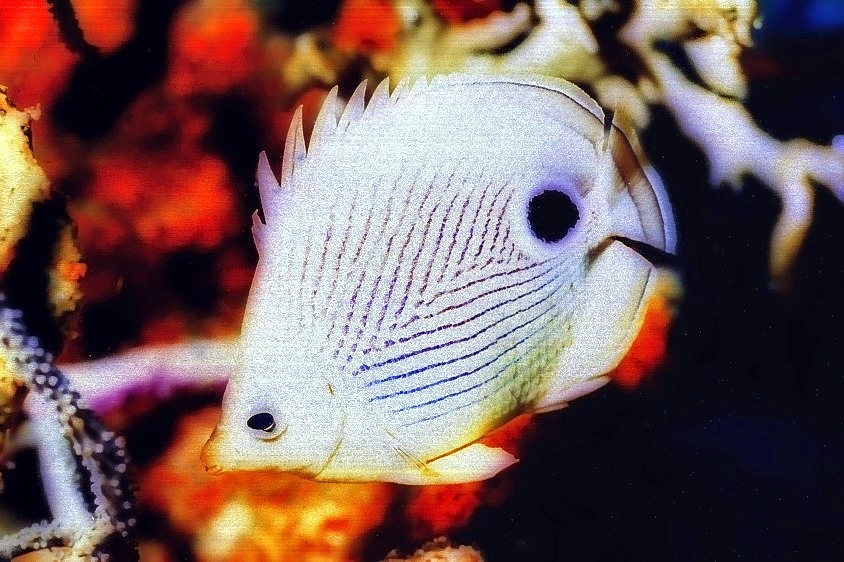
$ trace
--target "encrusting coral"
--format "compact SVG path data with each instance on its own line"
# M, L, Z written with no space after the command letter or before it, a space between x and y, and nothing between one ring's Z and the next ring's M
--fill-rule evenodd
M439 538L425 545L409 557L403 557L399 554L394 552L389 554L383 562L483 562L484 559L480 552L469 546L453 546L444 538Z
M0 147L4 151L0 162L0 255L0 281L7 283L13 278L24 278L33 273L44 277L44 294L34 298L45 298L50 315L60 324L68 314L76 309L81 297L79 282L85 271L72 224L63 209L51 210L43 220L53 224L33 224L38 218L39 211L57 200L44 171L35 160L30 144L31 128L42 112L37 108L18 110L7 97L5 88L0 85ZM34 246L25 244L25 238L41 227L43 231L35 249L40 253L48 255L46 271L28 272L30 256L20 256L20 252Z

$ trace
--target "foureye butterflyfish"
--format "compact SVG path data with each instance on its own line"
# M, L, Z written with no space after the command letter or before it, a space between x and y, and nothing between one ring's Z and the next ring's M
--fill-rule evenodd
M202 454L209 471L277 469L328 481L387 481L410 484L454 483L487 479L517 461L511 454L477 441L522 412L553 410L605 384L641 326L645 304L655 289L656 267L642 255L641 247L673 253L675 236L670 204L656 176L638 155L633 138L605 118L599 106L576 86L555 78L452 75L400 85L390 94L385 80L364 105L364 84L355 91L341 112L336 87L325 100L306 148L300 110L290 125L278 182L263 153L256 172L265 221L256 217L253 230L259 257L243 325L240 367L227 384L221 418Z

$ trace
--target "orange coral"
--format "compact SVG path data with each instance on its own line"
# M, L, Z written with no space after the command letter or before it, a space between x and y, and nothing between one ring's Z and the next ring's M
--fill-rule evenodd
M669 277L664 277L654 295L648 303L642 327L627 353L615 370L610 375L620 387L630 389L635 388L665 360L667 352L667 340L669 328L676 313L676 302L680 297L680 287L678 281Z
M228 473L214 476L204 473L198 454L219 416L219 408L208 408L183 418L176 431L173 446L141 476L139 500L143 503L166 515L175 527L191 536L200 561L249 560L345 561L353 559L353 548L356 540L380 523L392 498L395 487L384 483L362 484L320 483L277 472Z
M333 39L338 49L360 53L372 53L390 51L396 47L396 37L400 30L400 23L392 3L388 0L347 0L342 6L333 33Z
M413 527L414 535L419 538L448 533L465 525L478 507L482 505L497 505L509 495L511 482L509 472L505 472L491 480L450 485L427 486L412 489L412 498L406 509L406 513ZM532 426L533 415L524 414L516 418L484 437L480 442L491 447L499 447L517 456L521 445L527 436Z
M433 0L432 4L435 10L449 23L461 23L473 19L484 17L502 9L500 0Z
M110 222L109 228L117 230L103 234L98 227L85 219L84 212L79 214L81 237L87 248L99 247L103 250L114 250L116 246L129 242L137 243L147 251L167 252L186 247L209 249L218 246L227 233L233 232L240 225L231 225L234 214L234 202L229 186L230 181L226 167L219 159L206 155L196 155L192 158L186 158L182 155L148 155L147 160L120 154L101 159L97 164L88 196L97 203L90 202L119 220ZM111 244L112 248L102 248L105 243Z
M169 91L179 94L190 94L198 92L221 93L253 73L258 60L258 17L250 3L240 0L203 0L188 4L178 15L172 30L171 71L166 80Z
M58 28L50 13L46 2L29 0L11 0L3 3L0 9L0 46L0 75L4 84L10 88L18 105L24 107L41 103L45 104L52 100L63 85L75 57L60 43Z
M412 523L415 537L420 538L438 534L446 533L463 526L467 523L477 507L482 504L487 486L486 482L471 482L462 484L426 486L413 491L413 498L406 509L406 514Z
M79 24L87 42L97 47L103 52L108 53L116 49L128 39L134 28L132 18L135 6L135 0L112 0L105 2L98 0L74 0L73 4ZM41 4L46 10L46 1Z
M138 248L135 259L142 263L157 264L170 252L183 249L212 250L240 230L231 177L224 161L217 156L202 152L199 147L210 126L210 119L180 100L168 98L157 91L152 91L136 101L124 114L107 143L96 153L90 154L81 195L71 202L73 214L77 221L81 243L89 260L104 263L131 248ZM92 278L87 284L90 291L98 283ZM108 289L101 287L102 291L94 291L94 296L101 296Z

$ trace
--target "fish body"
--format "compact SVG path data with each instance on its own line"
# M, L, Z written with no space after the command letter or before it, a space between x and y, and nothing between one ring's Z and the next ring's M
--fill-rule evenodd
M672 252L675 234L666 195L641 164L630 141L586 94L566 81L540 77L501 78L454 75L397 87L391 95L384 81L365 106L362 84L339 114L335 88L323 106L306 151L300 112L289 131L279 183L262 154L257 174L265 221L257 219L253 230L260 256L243 324L241 367L227 385L221 419L202 455L210 470L278 468L322 481L388 481L411 484L464 482L488 478L516 461L510 454L476 441L522 412L554 409L602 385L630 345L641 324L644 305L654 286L654 266L623 242L632 240Z

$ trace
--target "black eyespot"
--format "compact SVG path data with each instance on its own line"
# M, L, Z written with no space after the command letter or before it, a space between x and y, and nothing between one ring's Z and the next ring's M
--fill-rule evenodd
M528 212L527 217L530 228L534 235L545 242L552 243L562 240L577 223L579 219L579 210L568 194L561 191L548 189L543 191L531 199L528 205Z
M270 432L274 431L276 427L276 423L272 415L268 413L259 413L250 417L247 421L247 426L252 429L266 432Z

